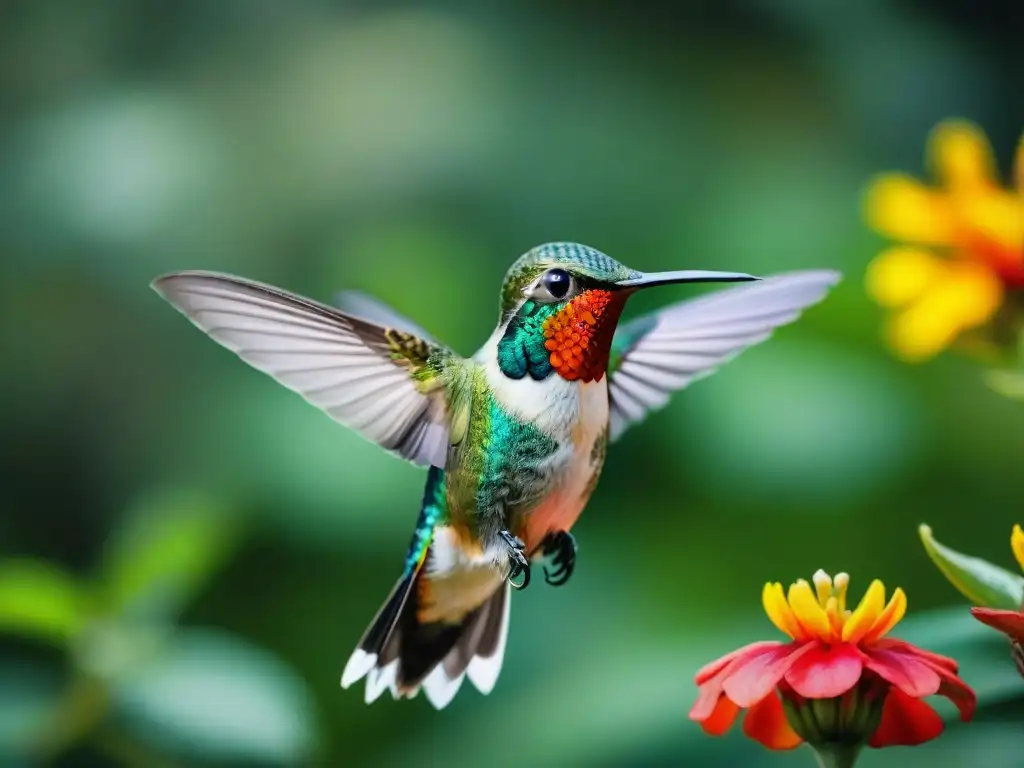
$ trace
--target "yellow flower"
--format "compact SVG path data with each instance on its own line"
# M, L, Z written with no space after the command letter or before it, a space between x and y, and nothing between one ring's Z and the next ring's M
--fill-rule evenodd
M1011 537L1011 548L1021 568L1024 569L1024 531L1019 524L1015 525Z
M890 343L902 358L918 362L933 356L950 345L962 332L985 325L1002 305L1006 291L1024 288L1024 137L1016 153L1017 190L1005 189L997 180L991 147L983 133L969 122L949 121L939 124L929 137L926 158L938 186L930 187L904 174L886 173L874 180L867 193L866 216L870 226L901 244L883 250L868 267L866 279L868 293L881 305L894 310L886 331Z

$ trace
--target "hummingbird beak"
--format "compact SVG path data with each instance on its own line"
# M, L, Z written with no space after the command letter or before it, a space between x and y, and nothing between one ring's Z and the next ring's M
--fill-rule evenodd
M636 289L679 283L717 283L754 281L762 279L751 275L743 273L692 270L645 273L639 277L620 281L616 284L621 288Z

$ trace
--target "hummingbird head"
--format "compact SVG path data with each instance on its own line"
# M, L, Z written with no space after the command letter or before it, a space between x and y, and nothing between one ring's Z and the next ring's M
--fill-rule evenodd
M638 290L654 286L688 282L735 282L759 279L743 273L692 271L644 273L629 268L596 249L578 243L548 243L531 249L514 263L506 274L501 293L501 321L504 331L499 342L498 357L501 370L513 379L528 375L541 380L554 371L568 380L599 380L606 370L613 335L627 298Z

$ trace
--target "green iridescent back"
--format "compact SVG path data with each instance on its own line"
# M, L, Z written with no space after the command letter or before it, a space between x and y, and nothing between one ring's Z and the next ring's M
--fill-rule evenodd
M526 253L513 263L506 274L501 293L501 319L506 318L523 300L523 290L544 271L554 266L563 266L579 274L583 274L602 282L611 282L639 277L641 273L632 270L598 250L582 244L567 242L554 242L537 246Z

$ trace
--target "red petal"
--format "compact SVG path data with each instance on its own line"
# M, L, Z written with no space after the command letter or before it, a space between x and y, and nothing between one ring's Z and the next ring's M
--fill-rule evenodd
M757 741L769 749L778 750L790 750L800 745L803 741L790 726L787 719L778 693L773 692L749 709L744 721L743 730L748 737Z
M886 649L895 650L905 655L913 656L929 666L942 680L937 693L947 698L956 705L964 722L968 721L972 718L977 702L976 693L956 674L958 666L955 660L922 649L900 640L888 640L885 645Z
M979 608L971 608L972 615L981 622L1007 635L1018 642L1024 642L1024 612Z
M842 695L855 686L860 679L863 671L862 654L854 644L845 643L829 647L813 646L811 650L796 661L785 676L786 682L802 697L811 699L834 698Z
M904 692L910 697L921 698L938 693L941 682L939 673L929 664L912 651L917 650L906 644L906 648L892 647L887 648L875 646L864 649L866 657L865 667Z
M816 646L815 642L808 643L794 643L763 649L741 659L729 668L723 684L723 689L727 696L742 708L750 707L771 693L778 683L785 675L796 661Z
M767 648L781 646L782 643L775 641L763 641L749 644L718 659L702 667L695 675L695 681L699 687L723 670L732 662L741 656Z
M760 642L745 646L707 665L698 672L695 678L699 686L698 697L689 715L692 720L703 721L712 716L723 694L723 683L730 673L749 656L757 654L767 649L783 646L778 642Z
M943 679L938 693L947 698L956 706L960 713L962 721L967 722L972 719L977 703L976 693L962 680L958 677L952 675Z
M872 645L876 647L894 649L910 653L927 661L933 666L945 669L949 672L955 674L958 670L958 663L953 659L920 648L902 640L891 638L885 638Z
M740 711L739 707L722 694L719 698L711 715L701 721L701 726L706 733L713 736L719 736L725 734L731 727Z
M915 746L931 740L939 736L943 730L943 722L941 718L930 705L918 699L908 695L898 688L894 688L889 691L884 704L880 724L869 742L869 746L877 748L892 746Z

